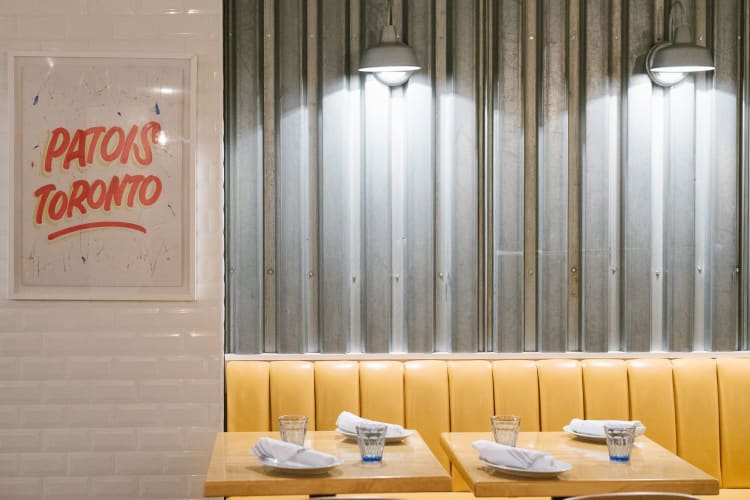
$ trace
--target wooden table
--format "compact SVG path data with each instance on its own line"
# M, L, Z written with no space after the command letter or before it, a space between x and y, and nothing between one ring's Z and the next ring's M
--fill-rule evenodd
M261 464L256 456L250 453L251 447L262 437L280 438L278 432L238 432L218 433L215 442L204 487L204 495L210 497L268 495L290 495L297 494L324 495L346 493L374 493L451 491L451 479L449 474L438 461L417 432L399 443L386 445L382 463L362 463L356 442L331 431L308 431L304 446L337 456L343 464L322 475L309 476L277 472Z
M462 475L476 497L501 496L540 496L561 497L608 492L643 491L666 491L707 495L719 494L719 486L717 480L644 436L636 438L630 462L618 463L609 460L606 444L586 442L563 432L523 432L519 434L517 446L547 452L557 459L570 463L573 468L553 478L527 478L509 475L492 469L481 462L477 451L471 446L471 442L482 439L493 440L490 432L462 433L441 433L441 444L452 462Z

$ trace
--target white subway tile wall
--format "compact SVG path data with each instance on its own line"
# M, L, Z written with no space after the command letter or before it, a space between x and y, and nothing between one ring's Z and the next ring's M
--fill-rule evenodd
M0 282L0 499L202 499L203 479L215 433L223 428L223 313L222 23L221 0L0 0L0 215ZM198 57L196 169L196 301L188 303L155 302L13 301L8 299L9 169L8 51L31 51L148 54L193 54Z

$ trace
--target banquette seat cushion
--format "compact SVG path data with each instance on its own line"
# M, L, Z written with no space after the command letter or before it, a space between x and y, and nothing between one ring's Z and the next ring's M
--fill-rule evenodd
M521 431L558 431L573 418L639 419L646 425L648 437L717 478L723 488L721 498L750 498L750 425L746 424L750 409L750 357L687 357L674 359L660 358L621 359L579 359L561 358L533 360L505 359L324 360L233 360L226 363L226 425L228 431L265 431L278 429L277 416L286 413L301 413L309 416L309 428L333 431L338 413L346 410L371 419L393 422L418 431L447 470L451 463L439 445L441 431L487 431L492 414L509 413L521 416ZM459 475L453 474L455 493L429 494L430 498L472 498ZM413 494L397 494L397 498L414 498Z

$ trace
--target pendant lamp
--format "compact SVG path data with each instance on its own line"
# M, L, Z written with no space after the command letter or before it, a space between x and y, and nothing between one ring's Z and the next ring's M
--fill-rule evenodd
M391 1L389 0L388 7L388 14L389 24L383 27L381 31L380 42L377 46L367 49L360 62L359 72L373 73L376 78L384 84L392 87L404 85L413 73L420 69L414 50L398 40L395 28L392 23Z
M669 87L683 80L689 73L711 71L715 69L713 59L708 49L694 43L689 26L683 20L675 29L673 15L675 7L680 7L681 19L684 15L684 7L680 1L676 0L671 5L669 13L669 31L667 40L651 48L646 57L646 66L647 72L652 81L660 86Z

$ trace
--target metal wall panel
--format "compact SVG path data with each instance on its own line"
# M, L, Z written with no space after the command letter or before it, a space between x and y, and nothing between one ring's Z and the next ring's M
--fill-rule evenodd
M478 2L450 2L449 16L447 77L451 92L446 98L450 103L448 112L440 118L440 126L445 130L446 140L453 142L450 154L443 160L449 181L442 188L449 196L438 201L449 215L446 220L450 227L449 233L443 235L446 239L440 243L440 248L449 249L438 264L444 275L444 286L450 287L450 301L438 300L438 306L451 309L451 352L475 352L478 347L478 265L477 258L478 178L477 123L478 77L477 73L478 43L476 36L479 21Z
M364 140L362 146L364 152L362 177L364 184L363 226L364 244L363 262L364 278L363 300L364 352L388 352L390 348L390 335L393 323L392 312L392 226L393 222L391 180L391 123L390 88L381 84L372 76L367 76L363 85L362 104L363 108L362 129ZM369 2L364 15L368 45L377 44L387 9L386 2Z
M357 68L359 63L363 28L361 20L362 5L356 1L347 1L348 24L349 30L347 38L348 42L349 56L346 60L348 64L344 77L347 81L346 87L348 91L347 126L343 133L347 140L346 148L348 156L349 194L348 192L349 212L349 250L348 259L351 270L351 280L349 297L350 311L349 332L346 352L358 352L362 350L363 326L363 286L364 280L363 261L362 215L363 211L362 156L362 145L364 138L362 132L362 80Z
M538 129L539 139L538 216L538 281L537 308L538 350L557 352L566 351L567 329L567 303L568 293L567 274L568 184L568 122L566 67L567 53L567 7L569 3L551 0L542 2L541 63L541 94Z
M242 8L233 10L231 16L226 19L228 68L225 78L226 85L225 96L227 102L225 124L228 147L224 158L230 168L226 180L226 201L233 209L226 214L227 238L227 270L226 281L227 295L232 298L227 304L227 321L229 325L227 344L230 352L261 352L263 348L263 191L262 153L263 128L262 101L263 90L262 1L243 2Z
M653 129L652 110L656 113L662 90L653 86L645 73L643 59L656 37L654 33L655 4L650 0L635 0L624 3L628 21L623 37L624 77L626 85L623 103L626 122L623 132L622 197L622 220L623 271L622 350L647 351L651 349L654 295L651 288L661 275L661 269L652 269L652 240L654 233L652 214L652 199L653 171L662 167L658 163L652 165ZM660 122L656 127L661 128Z
M538 190L537 186L539 161L538 140L538 113L540 78L538 63L540 51L539 37L540 31L540 14L537 2L524 2L523 17L523 64L524 112L523 122L524 132L523 138L524 148L524 190L523 194L524 206L523 222L524 268L523 300L524 316L523 351L538 351L537 305L537 226Z
M695 209L694 238L695 242L694 285L693 303L692 342L691 349L706 350L707 331L710 339L710 328L705 320L710 317L706 301L709 281L705 278L710 274L707 268L708 232L710 225L710 212L708 203L711 195L711 186L710 177L712 169L712 156L710 150L710 141L700 139L711 135L712 119L709 87L712 75L703 74L695 77L696 88L695 111ZM695 40L703 46L707 44L708 34L713 31L709 29L711 21L706 0L700 0L696 2Z
M695 134L696 130L695 111L693 106L685 106L683 102L695 102L695 86L693 78L671 87L669 92L665 122L669 124L668 144L665 161L664 224L665 267L664 272L665 304L665 325L666 349L673 351L688 351L692 349L694 303L695 243L695 193Z
M742 2L734 0L714 2L713 23L714 56L716 67L713 77L713 86L709 90L711 99L712 127L710 146L712 161L710 180L711 189L709 207L710 221L708 235L710 284L706 302L709 306L707 323L710 330L705 349L712 350L749 349L748 345L738 346L738 297L740 278L739 271L739 209L737 195L739 191L739 174L737 168L741 154L738 143L742 98L740 79L741 57L741 40L747 40L750 33L750 25L742 21ZM745 208L741 215L747 220L750 216ZM746 120L743 124L746 134L750 126ZM749 291L745 288L742 293L747 297ZM744 9L749 9L748 3L744 1Z
M403 243L405 254L405 267L402 279L405 312L403 330L408 352L433 352L435 348L435 237L435 131L434 127L436 111L432 89L435 67L434 23L435 5L431 0L419 0L406 3L405 25L408 29L408 43L416 49L418 59L423 69L412 77L404 95L406 141L405 182L405 231Z
M459 8L455 2L438 2L436 16L436 63L435 88L437 104L436 158L436 265L438 277L435 296L436 318L436 349L442 351L471 352L478 348L477 329L478 325L477 304L477 213L478 209L477 190L477 75L476 31L478 20L477 2L462 2Z
M567 98L567 212L568 216L566 241L567 241L566 271L567 279L567 291L566 298L567 310L565 327L567 334L565 351L576 351L581 349L581 284L580 280L581 256L581 220L582 138L582 61L582 27L585 5L582 0L568 2L567 17L567 58L566 62Z
M740 311L738 349L750 350L750 294L746 293L750 286L750 227L750 79L750 0L743 0L739 6L739 13L737 17L744 29L740 32L740 42L738 49L738 58L740 70L738 72L740 82L737 86L738 92L738 115L741 119L738 143L740 150L739 154L738 181L739 187L737 191L739 195L738 205L740 210L738 242L741 249L738 253L737 264L738 281L740 285L740 296L739 305Z
M277 349L280 353L305 351L307 347L305 341L306 335L305 308L307 295L306 283L308 252L306 236L310 232L307 209L308 176L310 172L307 150L306 66L305 51L306 45L305 2L301 0L282 0L275 2L276 16L276 55L277 67L275 83L276 97L277 142L276 147L276 278L277 294L276 301Z
M582 82L584 97L583 123L582 194L582 263L581 267L582 295L582 319L581 328L583 340L582 350L604 351L608 349L610 319L609 282L617 274L610 272L610 248L615 248L616 242L610 241L611 234L610 225L617 225L616 218L610 212L612 169L616 174L618 165L609 160L619 151L619 142L612 132L617 130L619 111L619 76L613 63L613 48L610 32L619 27L619 23L612 23L617 12L615 3L589 0L584 5L583 53L585 61Z
M663 137L666 143L662 151L663 156L660 161L664 168L664 216L664 262L663 283L665 296L664 309L664 349L674 351L688 351L692 349L694 316L695 234L695 194L696 164L695 149L697 125L695 117L695 106L684 103L696 103L696 78L689 78L671 87L663 95L664 127L667 132ZM684 1L685 15L694 28L695 22L693 2Z
M277 244L276 221L276 177L277 105L276 81L277 77L276 26L276 12L274 0L264 0L262 13L263 17L262 35L263 45L263 131L263 151L262 164L257 167L263 171L263 211L262 215L263 233L263 253L264 277L262 287L263 299L263 352L277 352L277 321L276 252Z
M738 256L749 254L739 228L747 228L747 205L738 194L747 187L738 165L747 170L747 115L742 104L747 92L748 0L682 0L685 18L699 43L712 47L718 69L668 88L654 86L643 71L647 49L666 36L669 0L594 1L393 0L392 22L405 41L415 48L422 68L405 87L389 88L356 71L361 51L377 42L388 15L388 0L232 0L227 78L228 242L229 345L234 352L395 352L723 350L747 347L747 332L740 331L741 304L747 303Z
M494 279L493 286L495 299L494 312L493 351L519 352L523 350L523 327L524 239L523 235L524 205L524 160L523 137L524 96L522 64L523 30L523 7L520 0L505 0L496 4L495 30L497 47L494 82L495 88L494 108L492 118L494 122L494 211Z
M319 49L314 51L319 57L319 81L320 103L318 117L320 124L319 150L320 156L318 184L319 194L319 277L320 283L319 308L320 352L345 352L348 346L351 309L351 289L356 272L350 258L350 243L354 213L350 212L350 198L358 200L359 190L351 190L351 165L348 148L342 147L341 137L349 133L350 122L349 111L350 104L347 83L348 21L345 0L319 2L318 21Z

